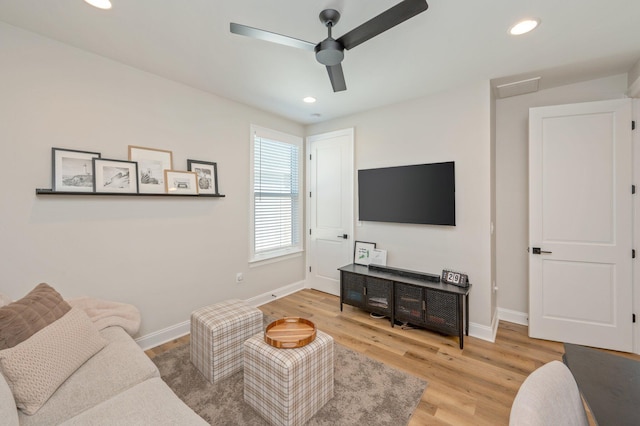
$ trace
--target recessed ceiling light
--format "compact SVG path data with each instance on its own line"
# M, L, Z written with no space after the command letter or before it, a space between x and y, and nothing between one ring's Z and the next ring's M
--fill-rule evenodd
M512 35L521 35L529 32L536 28L540 23L540 19L534 18L536 19L528 19L522 20L517 23L510 28L509 33Z
M83 0L87 3L97 8L102 9L111 9L112 5L110 0Z
M316 102L316 98L309 96L307 97L306 97L302 100L306 103L314 103Z

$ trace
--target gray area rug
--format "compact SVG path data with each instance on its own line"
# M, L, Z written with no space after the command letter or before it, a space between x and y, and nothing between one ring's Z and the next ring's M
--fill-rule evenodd
M334 397L306 424L311 425L406 425L417 405L427 385L425 381L380 363L338 344L334 344L335 352L335 372ZM243 375L242 371L213 385L209 383L191 363L189 355L189 345L185 344L155 357L153 361L159 368L162 378L185 403L212 425L268 425L266 421L243 401Z

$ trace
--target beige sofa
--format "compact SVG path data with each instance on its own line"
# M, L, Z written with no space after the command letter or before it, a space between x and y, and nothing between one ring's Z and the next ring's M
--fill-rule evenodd
M76 307L58 319L11 350L25 350L19 358L15 352L1 361L4 375L0 373L0 424L6 425L206 425L207 423L182 402L162 380L156 367L125 330L119 326L110 326L98 331L98 327L93 327L84 312L78 313ZM16 386L10 386L9 375L6 363L12 356L22 362L21 358L36 358L38 352L49 353L45 350L40 351L40 346L47 346L47 341L42 345L42 337L55 332L54 328L75 315L91 335L81 340L88 345L93 341L98 345L78 367L73 367L69 376L65 375L61 384L48 398L30 416L23 407L18 410L16 402L21 398L16 393ZM42 374L32 381L32 388L45 386L50 374ZM85 344L78 344L77 348L69 349L74 352L82 351ZM64 339L56 337L51 345ZM72 358L70 351L67 358Z

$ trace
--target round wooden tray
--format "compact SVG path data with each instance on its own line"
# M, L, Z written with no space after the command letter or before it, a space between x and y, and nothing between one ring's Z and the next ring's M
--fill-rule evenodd
M306 345L312 342L316 336L316 328L314 323L306 319L297 317L286 317L276 320L267 326L265 332L265 342L277 348L298 348Z

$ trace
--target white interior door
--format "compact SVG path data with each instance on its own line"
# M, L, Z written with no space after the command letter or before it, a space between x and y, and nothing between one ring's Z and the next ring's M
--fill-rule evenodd
M309 268L307 274L307 283L309 287L332 294L339 295L339 273L338 268L352 262L354 210L354 191L353 128L334 132L307 137L307 151L309 162L307 184L308 190L307 209L308 213L307 260Z
M626 99L608 101L536 108L530 110L529 170L530 176L530 293L529 334L533 337L632 352L632 196L631 101Z

